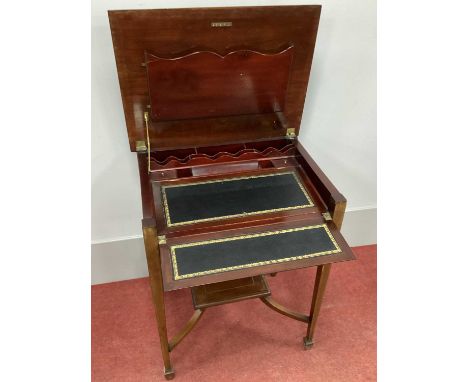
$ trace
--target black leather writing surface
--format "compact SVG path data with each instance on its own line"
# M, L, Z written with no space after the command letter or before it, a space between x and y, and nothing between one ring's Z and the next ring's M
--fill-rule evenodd
M315 226L311 226L268 232L187 244L171 246L171 255L175 280L244 268L295 260L341 252L341 250L325 224Z
M221 219L232 217L277 211L309 207L313 206L313 202L296 174L292 172L288 172L218 180L166 186L161 187L167 224L169 226Z

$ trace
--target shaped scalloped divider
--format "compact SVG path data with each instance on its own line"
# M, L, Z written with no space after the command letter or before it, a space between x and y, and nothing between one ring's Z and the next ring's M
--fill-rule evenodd
M293 155L295 151L295 147L292 142L280 140L262 143L253 144L222 146L206 148L196 148L177 151L172 150L156 152L151 154L150 167L152 171L164 170L226 163L253 160L258 160L268 158L281 158L287 156Z

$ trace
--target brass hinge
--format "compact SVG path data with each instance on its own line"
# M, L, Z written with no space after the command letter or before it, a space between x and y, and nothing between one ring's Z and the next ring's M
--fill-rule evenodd
M294 128L288 128L286 131L286 137L291 139L296 137L295 130Z
M164 235L160 235L162 236L158 236L158 242L161 246L161 244L166 244L166 236Z
M326 222L327 221L331 221L333 220L331 215L328 211L323 213L322 214L322 215Z
M136 141L136 151L139 152L145 152L147 151L147 147L145 141L138 140L140 141Z

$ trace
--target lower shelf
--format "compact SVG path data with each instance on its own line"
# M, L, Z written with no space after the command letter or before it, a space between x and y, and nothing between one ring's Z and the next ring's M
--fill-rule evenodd
M195 309L202 309L213 306L240 301L248 299L271 296L270 290L264 276L255 276L240 279L205 285L195 287L191 288L193 304Z

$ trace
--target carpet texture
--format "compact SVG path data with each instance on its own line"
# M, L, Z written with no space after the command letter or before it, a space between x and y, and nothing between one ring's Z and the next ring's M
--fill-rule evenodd
M376 246L353 247L357 260L333 265L316 330L314 347L308 351L303 350L302 340L307 325L276 313L258 299L209 308L195 328L170 355L176 374L175 381L224 381L308 381L345 382L376 381ZM164 381L158 336L148 278L92 286L92 382L122 381ZM280 273L275 277L267 277L274 298L286 306L307 314L309 310L315 272L313 268ZM193 314L190 290L179 290L166 293L166 309L169 337L173 336Z

